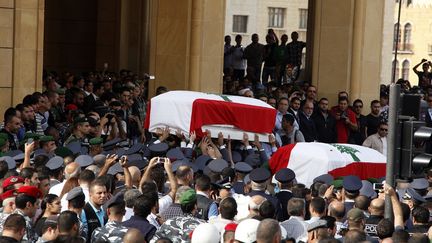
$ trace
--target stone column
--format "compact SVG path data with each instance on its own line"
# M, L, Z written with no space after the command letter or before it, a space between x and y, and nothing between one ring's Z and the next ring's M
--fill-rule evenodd
M150 83L149 88L150 95L154 94L156 88L161 85L165 86L172 90L179 89L186 89L200 91L220 93L222 89L223 65L223 44L225 9L225 1L203 0L183 0L179 1L161 0L158 1L152 0L149 5L151 16L151 22L150 26L152 35L150 38L150 73L155 75L156 79Z
M42 79L44 23L44 0L0 0L0 114L3 114L7 108L21 102L24 96L42 88Z
M385 32L392 27L384 22L384 18L388 1L360 0L316 0L312 5L314 16L313 42L313 63L312 76L313 84L317 85L320 97L328 97L333 105L337 102L337 92L342 91L348 91L351 101L358 98L362 98L367 108L370 100L379 98L379 84L385 82L386 75L382 75L382 69L389 66L382 61L387 62L392 53L383 51L389 48L383 47Z

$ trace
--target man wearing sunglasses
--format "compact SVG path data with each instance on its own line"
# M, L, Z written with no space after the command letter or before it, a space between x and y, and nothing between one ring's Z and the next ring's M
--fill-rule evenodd
M363 142L363 146L371 148L376 150L381 153L385 155L387 154L387 141L388 127L387 123L381 122L378 129L377 133L373 134L366 138L367 139Z

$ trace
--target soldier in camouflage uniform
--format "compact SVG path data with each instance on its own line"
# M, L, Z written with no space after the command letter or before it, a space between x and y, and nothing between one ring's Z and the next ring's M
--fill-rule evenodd
M39 239L33 227L31 219L35 214L39 206L39 201L38 199L42 197L42 193L37 187L31 186L21 186L17 191L18 194L15 201L16 205L16 210L12 213L20 214L25 218L26 222L26 232L22 240L24 242L30 242L34 243Z
M3 202L3 210L0 214L0 232L4 231L3 230L3 226L8 216L13 212L15 203L16 190L8 190L1 195L1 198Z
M173 218L166 221L156 232L153 238L150 242L152 243L156 242L159 238L166 238L170 239L174 243L183 243L190 242L189 234L199 225L206 222L193 216L196 212L196 205L197 201L196 197L196 193L193 189L189 189L180 195L180 202L182 210L184 214L183 216Z
M103 242L120 243L127 232L129 228L127 228L121 224L124 215L126 211L125 208L124 194L120 192L112 198L105 204L107 209L108 221L105 226L96 228L92 233L91 242Z

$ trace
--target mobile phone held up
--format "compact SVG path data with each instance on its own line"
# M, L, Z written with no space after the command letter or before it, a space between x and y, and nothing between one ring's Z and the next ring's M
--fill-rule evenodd
M378 191L382 191L384 188L384 184L380 183L373 183L373 190Z

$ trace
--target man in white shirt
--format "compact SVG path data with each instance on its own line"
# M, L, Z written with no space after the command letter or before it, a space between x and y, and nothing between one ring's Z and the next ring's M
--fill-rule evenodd
M60 183L51 187L49 192L50 194L54 194L58 196L60 196L60 195L67 180L74 177L75 178L79 177L79 175L81 171L80 165L74 161L66 166L64 172L65 180L62 180L64 181Z
M371 148L376 150L381 153L385 155L387 155L387 141L388 127L387 123L382 122L379 126L378 131L378 132L370 136L363 142L363 146Z

